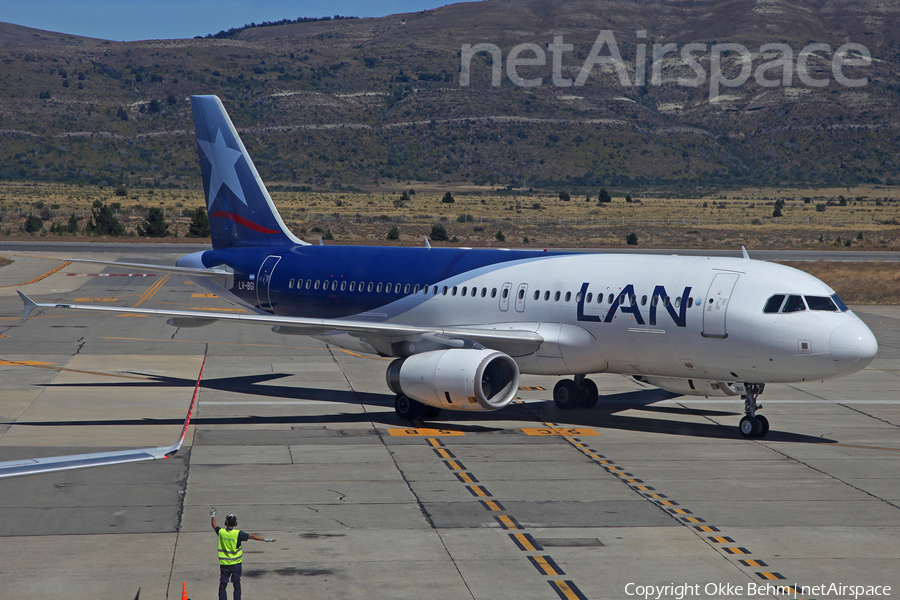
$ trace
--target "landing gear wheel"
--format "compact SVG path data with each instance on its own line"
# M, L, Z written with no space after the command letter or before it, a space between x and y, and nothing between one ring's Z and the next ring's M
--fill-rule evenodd
M764 390L765 384L744 383L746 393L742 397L745 401L745 416L740 420L739 429L744 438L763 437L769 432L769 425L768 421L764 416L757 414L757 411L762 408L762 405L757 403L757 398Z
M414 400L402 394L398 394L395 398L395 413L401 418L412 421L413 420L421 417L424 411L425 405Z
M433 419L438 417L441 412L441 408L427 405L425 405L422 412L422 418L427 419Z
M765 437L769 430L769 423L766 417L762 415L756 415L756 418L760 425L760 429L756 436L757 437Z
M757 418L749 416L745 416L740 420L739 427L740 433L746 438L752 438L757 436L760 429L761 425Z
M578 388L573 380L564 379L557 382L553 391L553 400L557 407L562 410L569 410L576 407L579 397Z
M576 405L580 408L591 408L595 406L599 397L599 392L595 383L589 379L583 379L582 384L579 389L580 395Z

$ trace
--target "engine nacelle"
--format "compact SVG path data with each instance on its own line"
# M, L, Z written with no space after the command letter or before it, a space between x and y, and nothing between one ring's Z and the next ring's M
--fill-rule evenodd
M386 371L387 386L396 394L402 394L427 405L449 410L484 411L498 410L506 406L514 399L519 387L519 368L511 357L501 352L485 349L447 349L416 354L393 361Z
M707 396L736 396L745 393L743 383L715 381L696 379L669 378L645 376L634 376L635 379L674 393L684 395Z

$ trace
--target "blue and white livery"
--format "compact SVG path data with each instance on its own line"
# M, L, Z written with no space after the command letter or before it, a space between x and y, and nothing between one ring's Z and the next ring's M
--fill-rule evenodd
M310 245L296 238L285 226L220 100L214 96L194 96L192 103L203 183L208 206L213 249L184 256L168 271L186 273L211 291L251 312L241 316L209 312L35 304L26 299L26 311L45 306L164 315L175 326L204 326L220 320L265 325L277 333L311 335L344 348L396 358L386 371L387 385L396 395L396 412L404 418L433 417L441 410L483 411L503 408L515 398L521 373L572 376L558 381L552 396L561 409L593 406L598 400L597 386L585 375L599 373L625 374L678 394L745 397L745 414L739 428L745 437L764 436L769 426L756 401L765 384L824 379L854 373L869 364L878 350L873 334L824 282L792 268L745 258L720 258L495 250L491 249L363 247Z

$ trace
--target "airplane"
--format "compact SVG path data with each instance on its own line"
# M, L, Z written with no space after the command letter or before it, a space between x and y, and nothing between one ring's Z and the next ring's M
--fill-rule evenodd
M682 395L742 397L745 413L739 424L740 433L747 438L765 436L770 427L757 401L766 384L820 380L855 373L871 363L879 347L873 334L825 282L794 268L751 259L744 249L742 258L727 258L466 248L410 247L362 247L310 244L297 238L284 223L219 97L191 96L191 101L203 184L210 222L212 249L184 255L172 266L96 261L88 262L184 274L215 294L247 310L248 315L34 302L22 293L26 318L35 308L59 308L167 316L170 326L199 328L219 321L263 325L280 334L308 335L346 349L396 358L386 370L386 385L395 395L395 411L402 419L435 419L441 411L492 411L504 408L515 398L521 373L564 376L554 387L553 400L559 409L590 408L598 402L598 386L586 375L607 373L633 376L636 380Z

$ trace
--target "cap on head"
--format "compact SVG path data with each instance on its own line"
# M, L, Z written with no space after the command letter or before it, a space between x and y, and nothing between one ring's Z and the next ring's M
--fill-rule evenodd
M225 526L229 528L232 528L236 526L238 521L237 522L237 518L234 514L230 514L226 516L225 521Z

